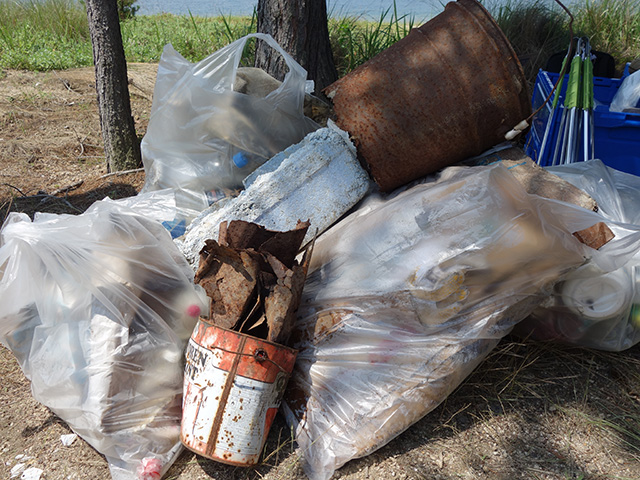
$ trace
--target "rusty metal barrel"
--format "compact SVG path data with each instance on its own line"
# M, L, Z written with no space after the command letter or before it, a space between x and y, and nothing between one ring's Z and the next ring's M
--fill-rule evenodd
M194 329L187 348L184 382L183 411L181 425L181 442L189 449L203 456L224 463L239 466L248 466L257 464L295 362L297 351L291 348L213 325L201 318Z
M348 132L356 145L360 159L382 191L388 191L470 157L477 155L503 141L505 133L531 114L530 98L523 69L511 45L487 10L474 0L459 0L447 4L443 12L324 90L333 103L337 125Z

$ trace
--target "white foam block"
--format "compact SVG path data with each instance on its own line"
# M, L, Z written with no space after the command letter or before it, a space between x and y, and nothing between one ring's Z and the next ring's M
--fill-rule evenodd
M242 220L257 223L271 230L286 231L294 228L298 220L310 220L310 227L303 243L310 241L317 232L322 233L368 193L371 183L369 176L359 163L356 156L356 150L345 132L332 125L309 134L298 144L292 146L275 156L245 180L246 189L238 196L222 203L218 202L203 212L192 222L183 236L174 241L195 270L199 260L199 252L207 239L217 239L220 225L223 221Z

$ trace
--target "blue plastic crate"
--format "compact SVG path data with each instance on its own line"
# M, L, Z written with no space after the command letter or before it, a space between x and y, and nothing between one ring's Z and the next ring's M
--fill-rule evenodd
M594 77L594 95L596 106L594 110L594 143L595 157L603 161L607 165L618 170L640 176L640 114L632 113L609 112L609 106L623 79L617 78ZM551 100L534 118L530 130L527 135L525 150L529 156L538 161L540 149L546 126L551 114ZM535 111L548 96L560 74L540 70L537 76L532 99L532 106ZM552 126L549 133L548 146L554 146L560 123L565 91L568 79L568 74L563 83L558 110L554 116ZM543 166L550 166L553 154L553 149L547 146L539 163Z

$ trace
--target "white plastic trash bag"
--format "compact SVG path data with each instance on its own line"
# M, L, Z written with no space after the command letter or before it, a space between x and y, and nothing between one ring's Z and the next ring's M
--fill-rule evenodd
M624 78L620 86L611 101L609 109L614 112L623 112L626 110L640 108L640 71L637 71L632 74Z
M183 350L199 315L208 305L204 292L193 284L193 273L162 225L114 201L97 202L82 215L37 214L33 222L24 214L11 213L2 229L0 239L0 341L12 351L31 384L33 396L49 408L107 459L114 479L156 478L144 474L166 472L181 450L179 438L183 368Z
M438 182L418 185L388 199L372 199L317 239L299 313L299 319L292 346L300 351L282 408L294 430L308 476L313 480L325 480L349 460L369 454L391 440L440 404L467 376L511 329L540 303L556 281L599 253L582 244L571 234L600 222L602 217L578 207L528 194L504 166L497 164L488 167L447 168Z
M517 334L539 340L551 340L573 345L609 351L622 351L640 342L640 246L627 231L640 230L640 177L615 170L606 166L598 160L548 168L548 170L587 192L597 201L600 214L608 219L619 243L628 238L631 247L635 247L637 253L619 268L612 271L604 270L593 264L587 264L575 271L555 287L552 295L523 322L517 328ZM609 246L605 245L600 254L616 256L617 250L610 251ZM627 225L622 229L618 227L620 223Z
M242 187L242 179L264 162L287 147L300 141L308 133L318 128L317 124L303 114L307 72L267 34L251 34L234 42L195 64L191 64L169 45L165 46L158 69L149 124L141 145L146 180L143 191L171 188L181 191L181 201L184 206L200 211L207 207L212 197L219 198L220 189L233 189ZM250 38L261 39L282 55L289 69L281 86L264 97L233 91L244 48Z

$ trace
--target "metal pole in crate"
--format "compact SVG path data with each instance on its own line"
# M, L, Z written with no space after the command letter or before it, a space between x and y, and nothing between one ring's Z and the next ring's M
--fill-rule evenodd
M580 99L579 95L580 89L581 65L582 64L580 54L583 47L582 41L580 38L576 49L576 53L572 59L571 66L565 99L565 108L569 110L567 132L565 136L565 142L562 149L561 164L573 163L576 154L577 138L577 129L578 125L577 118L577 110Z
M571 43L563 60L562 66L560 72L560 76L555 91L553 101L552 100L551 112L547 121L544 134L541 143L540 151L537 160L537 162L540 166L549 140L549 136L556 114L560 94L564 81L564 75L562 74L565 70L571 51Z
M593 66L591 56L591 49L589 39L585 38L585 47L582 61L583 65L583 92L582 90L583 98L583 160L586 161L594 158L594 128L593 113L594 99L593 76Z
M560 121L558 125L558 129L551 165L555 166L562 163L562 150L564 143L564 138L566 134L566 124L567 110L563 104L562 109L562 115Z
M553 166L563 163L563 150L568 132L567 125L567 116L568 112L566 96L565 92L565 97L562 107L562 115L558 127L557 136L556 134L554 149L550 164ZM566 61L569 62L569 58L571 58L571 52L573 52L573 44L575 39L572 37L568 50ZM564 82L564 69L562 69L560 75L559 81ZM559 83L558 91L560 91L560 86L563 85ZM569 78L571 79L571 74L569 74Z

